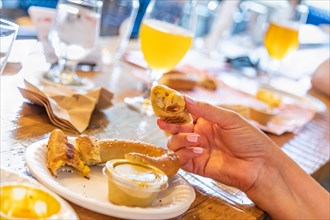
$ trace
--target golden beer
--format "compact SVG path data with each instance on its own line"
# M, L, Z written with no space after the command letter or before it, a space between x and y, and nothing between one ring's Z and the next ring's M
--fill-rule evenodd
M146 19L141 25L139 36L141 43L141 48L145 59L151 69L158 70L165 72L170 70L174 68L180 61L184 56L191 46L193 37L192 33L180 27L160 21L151 19Z
M269 27L265 35L265 46L267 50L270 57L276 59L280 60L284 58L285 56L294 51L298 48L299 44L298 33L298 29L295 29L291 27L274 23L270 23Z

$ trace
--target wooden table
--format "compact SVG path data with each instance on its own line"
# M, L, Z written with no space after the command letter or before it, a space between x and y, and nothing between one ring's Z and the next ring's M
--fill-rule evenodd
M22 58L21 64L9 64L1 78L1 167L27 175L31 175L25 164L24 153L29 145L39 140L47 138L50 132L55 128L48 119L46 112L42 107L25 102L16 86L22 85L22 80L38 77L45 68L45 62L42 54L33 52ZM166 137L156 125L156 118L142 115L126 106L122 101L125 96L137 95L138 81L131 73L136 68L122 62L121 67L114 68L110 66L104 67L102 71L83 73L82 76L90 78L98 85L107 88L115 94L114 101L114 106L101 112L94 112L89 128L84 133L100 138L125 138L141 140L162 146L166 146ZM262 219L266 214L259 209L240 191L209 179L200 177L180 170L180 172L192 185L196 193L196 198L187 212L176 218L179 219ZM308 173L312 174L329 160L329 111L316 114L314 119L296 133L288 133L280 136L270 135L273 140ZM81 219L117 219L112 217L100 214L71 203ZM329 108L329 100L312 90L312 94L323 100ZM67 136L73 134L66 131Z

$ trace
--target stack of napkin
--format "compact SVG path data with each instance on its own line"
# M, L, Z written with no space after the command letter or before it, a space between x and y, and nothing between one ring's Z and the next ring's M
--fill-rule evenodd
M41 90L26 80L24 80L25 88L18 88L20 91L23 97L38 105L44 106L51 122L55 125L63 129L71 131L83 132L88 127L93 111L97 109L104 109L112 106L112 102L113 94L109 91L103 88L98 88L83 94L73 90L68 87L60 85L47 85Z

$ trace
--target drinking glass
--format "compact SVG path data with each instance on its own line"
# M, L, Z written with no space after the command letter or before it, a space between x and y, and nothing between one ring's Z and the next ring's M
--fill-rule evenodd
M16 37L18 30L18 25L14 23L0 18L0 74L2 74L9 56L13 43L16 38Z
M56 56L58 57L58 64L57 68L52 69L53 73L46 75L48 80L58 83L74 86L81 86L87 83L86 79L83 79L78 76L76 72L76 67L79 61L86 57L94 48L99 38L102 1L96 0L60 0L57 5L55 18L49 33L49 40L55 51Z
M299 27L306 22L308 11L307 6L302 5L298 5L294 7L290 7L285 10L278 10L271 16L268 28L265 34L264 45L268 53L269 57L269 61L266 70L265 81L269 83L271 79L277 72L276 72L280 66L281 61L291 53L297 50L299 46Z
M102 59L104 64L110 64L115 63L121 59L126 50L130 40L133 28L139 9L139 0L104 0L103 3L101 28L100 35L105 38L107 43L103 45L102 50L103 55Z
M144 58L148 65L148 71L150 79L150 83L145 88L145 90L141 96L130 98L129 97L125 98L125 102L132 105L138 103L144 103L150 106L149 99L151 86L157 84L162 74L173 69L182 59L190 48L193 41L195 19L194 12L195 1L189 0L184 1L180 0L173 0L169 1L159 0L153 0L149 4L141 24L139 34L141 48Z

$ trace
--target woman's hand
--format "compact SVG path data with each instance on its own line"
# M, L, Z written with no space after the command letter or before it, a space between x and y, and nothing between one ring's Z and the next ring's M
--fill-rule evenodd
M180 159L181 165L184 170L208 177L212 178L225 184L233 186L245 191L251 188L256 181L259 173L272 149L268 145L276 146L265 134L253 126L247 121L234 112L227 110L202 102L197 102L188 97L185 97L187 110L191 113L194 119L194 124L180 125L170 124L160 119L158 121L158 126L163 130L171 135L168 140L168 148L176 152Z
M259 207L269 213L272 218L285 219L329 219L329 193L325 190L272 142L266 135L236 113L202 102L197 102L185 96L186 109L192 114L195 124L179 125L170 124L158 119L158 126L171 135L168 141L168 147L178 154L183 169L214 179L225 184L239 188Z

